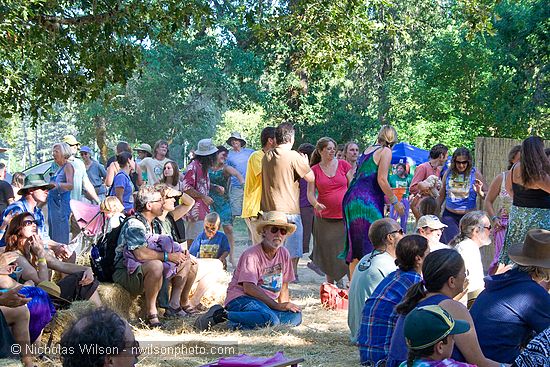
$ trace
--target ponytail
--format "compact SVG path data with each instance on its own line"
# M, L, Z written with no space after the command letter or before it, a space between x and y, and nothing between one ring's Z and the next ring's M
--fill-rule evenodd
M415 284L414 284L409 288L404 297L402 301L396 307L396 312L402 315L406 315L415 308L419 301L425 297L428 293L424 285L424 281L421 281Z
M316 148L313 152L311 156L310 165L311 166L313 166L321 162L321 156L319 150Z

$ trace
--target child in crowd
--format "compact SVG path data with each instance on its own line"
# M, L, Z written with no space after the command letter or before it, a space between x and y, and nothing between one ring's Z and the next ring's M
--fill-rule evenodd
M470 328L469 322L462 320L454 320L452 316L438 305L431 305L417 308L410 312L405 319L404 326L404 332L409 352L407 361L403 362L399 367L445 367L449 366L462 367L473 367L473 365L466 363L458 362L450 358L453 350L454 342L453 335L467 333Z
M189 251L192 255L198 258L216 258L221 261L225 270L227 266L226 259L230 251L230 247L228 239L224 233L218 230L220 226L220 218L219 214L215 212L212 212L205 216L204 225L204 229L193 242Z
M124 206L116 196L108 196L101 202L100 206L100 210L105 216L106 233L110 232L114 228L118 227L123 221L125 217L123 213L124 209Z

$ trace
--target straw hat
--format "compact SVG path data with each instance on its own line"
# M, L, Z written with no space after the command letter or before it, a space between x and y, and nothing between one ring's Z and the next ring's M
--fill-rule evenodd
M525 266L534 266L546 268L550 268L550 231L542 229L532 229L528 231L523 243L511 245L508 251L508 254L511 260L518 264Z
M70 301L66 299L61 297L61 288L55 283L51 281L42 281L36 286L43 290L50 295L50 296L58 299L68 303L72 303Z
M271 212L264 213L263 218L256 223L256 231L260 234L262 233L265 226L270 226L283 227L287 229L288 236L295 232L296 228L297 228L295 224L289 223L285 214L281 212L273 211L269 211Z
M238 132L232 132L230 136L226 141L227 145L231 145L231 140L234 139L239 140L241 143L241 147L245 147L246 143L247 143L245 139L240 136L242 135Z
M50 183L46 181L43 174L31 174L26 176L24 182L24 186L19 189L17 193L19 195L25 195L28 190L34 188L51 189L55 187L55 185Z
M195 155L200 156L207 156L215 153L218 151L217 147L213 144L211 139L203 139L198 142L198 148L194 153Z

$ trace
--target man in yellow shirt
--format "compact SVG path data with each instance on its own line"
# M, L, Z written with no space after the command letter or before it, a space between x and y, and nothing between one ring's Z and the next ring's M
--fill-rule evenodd
M255 229L254 223L260 210L260 205L262 189L262 159L265 153L276 146L275 137L275 127L265 127L261 133L261 139L262 149L254 152L250 156L247 165L246 177L244 189L243 204L241 217L245 220L249 231L249 235L253 245L260 243L262 239Z

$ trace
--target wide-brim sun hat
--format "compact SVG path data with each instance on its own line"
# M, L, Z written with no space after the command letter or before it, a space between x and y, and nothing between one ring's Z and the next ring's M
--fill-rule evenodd
M212 139L203 139L198 142L197 150L193 153L196 155L201 156L207 156L216 153L219 149L212 143Z
M61 288L55 283L51 281L42 281L36 286L39 288L45 291L49 295L62 301L70 304L72 302L62 297L61 296Z
M226 140L227 145L231 145L231 140L234 139L239 140L241 143L241 147L244 147L247 143L245 139L240 136L242 135L238 132L231 132L231 133L230 137Z
M527 266L534 266L546 268L550 268L550 231L542 229L532 229L527 232L524 242L511 245L508 251L508 255L512 261L520 265Z
M286 229L289 236L296 231L296 225L288 222L286 214L281 212L271 211L263 214L262 219L256 222L256 230L258 234L262 233L265 226L269 226L282 227Z
M31 174L26 176L24 182L24 186L19 189L17 193L19 195L25 195L28 190L38 188L47 189L51 189L55 187L55 185L46 181L43 174Z
M150 154L152 154L152 149L150 145L145 143L143 143L141 144L134 149L137 151L142 151L146 152Z

